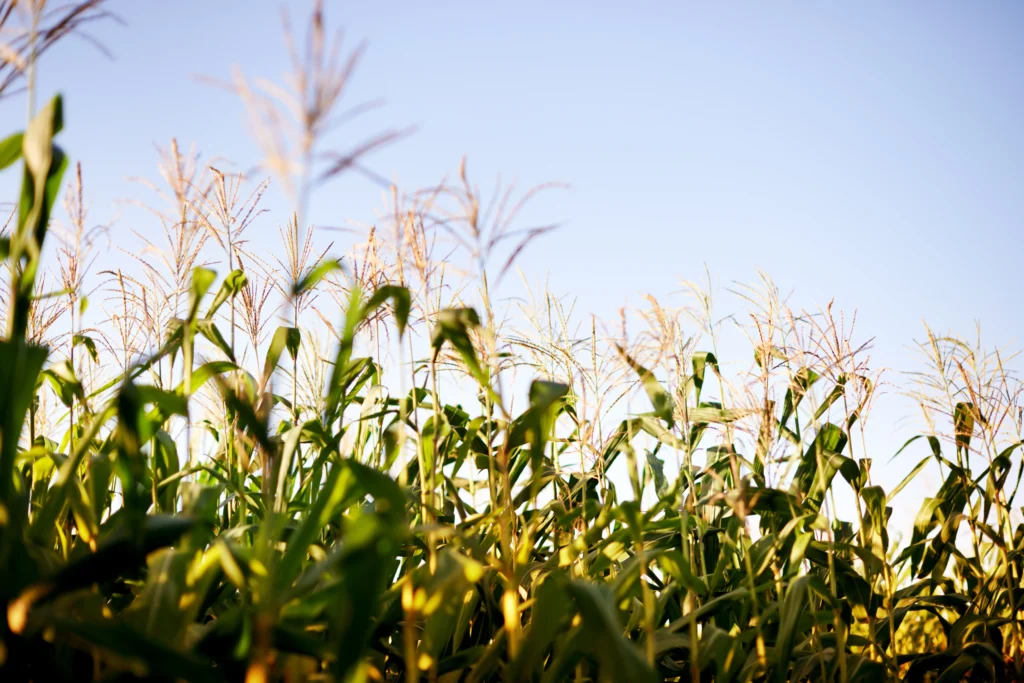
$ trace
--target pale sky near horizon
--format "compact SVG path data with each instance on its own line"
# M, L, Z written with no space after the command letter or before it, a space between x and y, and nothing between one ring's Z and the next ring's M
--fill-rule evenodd
M1019 269L1024 233L1024 7L1014 2L799 3L519 2L356 3L325 1L329 25L344 27L350 47L364 39L370 45L351 88L349 104L383 97L386 106L336 134L342 148L382 128L416 126L414 135L368 159L373 170L408 187L426 186L455 171L464 152L481 187L489 188L497 172L524 187L550 180L572 185L537 202L529 215L563 226L528 248L518 263L532 282L548 277L553 291L577 297L577 310L607 317L649 292L663 298L680 289L680 279L702 279L706 265L721 290L767 271L798 307L836 306L857 315L858 339L874 338L873 362L899 371L915 368L909 345L923 334L923 323L970 336L979 321L987 344L1018 348L1024 336ZM245 167L257 158L236 99L194 79L196 73L226 79L233 64L254 75L277 77L286 69L279 21L282 2L258 0L148 2L116 0L110 6L126 23L95 25L90 31L115 55L109 60L84 41L71 41L48 54L41 64L40 94L64 93L67 127L60 142L83 166L93 219L106 222L116 214L114 201L139 195L125 177L155 177L155 144L195 142L206 158L225 156ZM380 205L380 188L357 176L330 185L317 195L311 219L327 225L369 219ZM0 101L0 131L23 126L24 101ZM251 239L277 240L276 221L258 224ZM308 1L287 3L294 25L301 26ZM114 234L127 234L132 214L123 212ZM743 311L723 290L723 312Z

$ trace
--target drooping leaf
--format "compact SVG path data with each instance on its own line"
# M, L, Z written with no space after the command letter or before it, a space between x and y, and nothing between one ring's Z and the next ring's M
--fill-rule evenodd
M325 277L334 272L342 271L343 267L339 259L325 259L317 264L298 281L292 286L292 297L298 297L312 289Z
M661 419L671 428L674 424L674 401L669 393L655 377L652 372L637 362L621 346L615 345L619 352L630 367L639 375L641 383L651 402L654 409L653 414Z
M226 276L216 296L207 311L206 319L212 319L217 310L227 301L237 296L248 283L247 275L240 269L236 269Z

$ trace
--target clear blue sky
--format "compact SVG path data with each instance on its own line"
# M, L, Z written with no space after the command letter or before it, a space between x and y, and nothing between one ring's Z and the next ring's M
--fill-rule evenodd
M978 318L992 342L1021 341L1019 266L1024 233L1024 5L1010 2L805 3L506 3L328 3L328 19L370 48L354 83L351 102L383 97L386 108L350 131L353 137L382 127L416 125L416 135L374 158L373 168L410 186L432 183L453 170L464 152L482 186L499 171L523 185L555 179L573 185L535 212L566 227L530 250L523 265L534 274L551 272L554 289L577 294L585 310L612 311L630 295L673 290L679 276L697 278L705 261L719 281L752 280L761 267L808 305L824 304L831 295L846 309L858 308L865 333L878 337L878 350L898 361L901 345L920 333L920 320L968 332ZM42 92L64 91L70 123L63 143L85 167L94 214L99 219L115 198L131 195L125 176L154 176L154 143L195 141L208 157L221 154L244 163L255 158L234 99L192 79L194 73L225 77L234 63L251 73L278 76L284 69L279 2L258 0L120 1L111 5L128 25L103 24L93 30L116 56L110 62L81 40L70 43L43 62ZM322 192L313 218L324 223L370 216L380 197L369 182L353 178ZM21 125L23 105L7 101L0 109L4 130ZM288 3L297 23L308 3Z
M550 273L553 290L579 296L579 309L607 316L647 291L662 295L678 288L679 277L700 278L706 262L718 284L753 280L763 268L802 306L825 305L832 296L847 312L857 308L860 338L876 337L875 362L905 370L913 358L905 347L922 333L922 321L970 335L979 319L989 343L1020 345L1022 333L1020 261L1024 239L1024 6L1015 2L682 3L568 2L327 2L328 20L370 48L353 84L350 103L383 97L387 106L361 124L343 129L339 146L385 127L416 125L416 135L373 158L372 167L410 188L438 181L467 152L474 175L485 188L498 171L524 185L551 180L570 183L573 189L535 205L535 215L565 226L530 249L520 263L534 280ZM111 62L81 40L54 51L42 64L42 92L63 91L69 125L62 142L85 167L88 194L97 220L111 216L114 199L133 196L125 176L154 176L154 143L195 141L207 156L223 155L246 165L255 159L236 100L192 79L194 73L225 78L235 63L251 74L278 77L285 67L277 0L121 1L111 5L128 25L105 24L93 30L116 57ZM355 177L321 192L312 213L316 222L338 224L347 218L368 219L379 205L379 190ZM0 104L0 125L5 131L22 125L22 102ZM288 3L297 25L309 3ZM265 221L260 229L276 240L276 224Z

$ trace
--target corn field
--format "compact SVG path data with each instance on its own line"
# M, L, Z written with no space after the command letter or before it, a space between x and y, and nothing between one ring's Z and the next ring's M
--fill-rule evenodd
M544 291L511 306L494 293L545 228L521 225L522 207L550 187L481 193L463 164L451 180L411 193L390 185L381 221L338 254L308 220L310 195L341 173L370 173L363 158L402 135L388 130L345 151L322 149L321 141L359 56L334 43L317 6L301 39L287 32L294 70L285 85L269 89L237 72L223 85L239 95L262 160L259 173L224 173L172 141L162 156L142 252L104 255L103 230L89 224L87 168L59 145L66 119L60 95L35 107L35 60L53 42L106 14L101 1L58 7L28 2L30 30L6 48L0 94L26 91L31 115L25 128L0 142L0 168L23 175L2 239L4 339L0 342L0 595L3 609L0 678L5 681L440 681L683 681L1024 681L1024 521L1015 502L1022 474L1022 388L1004 352L925 329L922 370L887 383L841 313L791 311L769 278L738 290L748 357L721 359L712 296L693 286L690 305L676 309L654 300L612 322L579 317L564 300ZM864 429L885 386L913 397L920 408L896 452L871 453ZM943 484L925 498L906 539L894 532L893 501L927 468L938 468ZM262 252L250 247L251 227L269 220L280 224L280 245ZM872 474L872 463L897 457L915 462L902 482ZM290 199L288 215L266 216L260 202L271 184ZM13 22L20 9L4 1L0 21Z

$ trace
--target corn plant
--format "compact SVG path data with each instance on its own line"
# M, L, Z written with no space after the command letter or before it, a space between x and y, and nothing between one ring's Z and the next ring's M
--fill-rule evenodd
M167 241L137 268L101 271L102 285L86 290L95 232L87 226L81 165L65 201L72 228L58 253L62 291L45 290L43 255L69 157L54 143L66 122L60 96L32 115L25 130L0 142L0 168L22 167L22 192L0 253L7 267L6 334L0 344L0 596L4 610L0 662L3 680L302 681L737 681L1020 681L1024 672L1019 606L1024 595L1024 531L1015 502L1021 478L1021 388L1002 353L928 330L920 349L927 368L908 377L907 392L918 400L925 427L892 456L922 459L895 485L875 475L865 427L884 381L840 314L791 312L771 284L739 291L751 307L749 367L721 360L712 297L695 287L696 306L672 311L653 299L612 333L595 320L581 327L564 301L546 292L512 325L493 292L518 255L549 227L513 228L521 205L506 188L489 207L462 164L457 182L406 195L391 187L389 215L342 259L316 246L305 203L318 182L362 165L362 156L396 136L388 132L345 154L319 153L320 134L356 61L327 46L320 6L313 13L305 59L295 56L294 98L283 104L253 90L239 73L233 81L255 119L266 163L293 200L278 255L255 254L242 233L257 219L266 182L226 174L171 145L163 164L169 206L153 211ZM930 467L944 480L917 512L909 539L895 539L892 501ZM275 106L297 113L298 135L274 135ZM102 296L106 319L86 325L88 295ZM513 244L496 275L490 265L503 244Z

